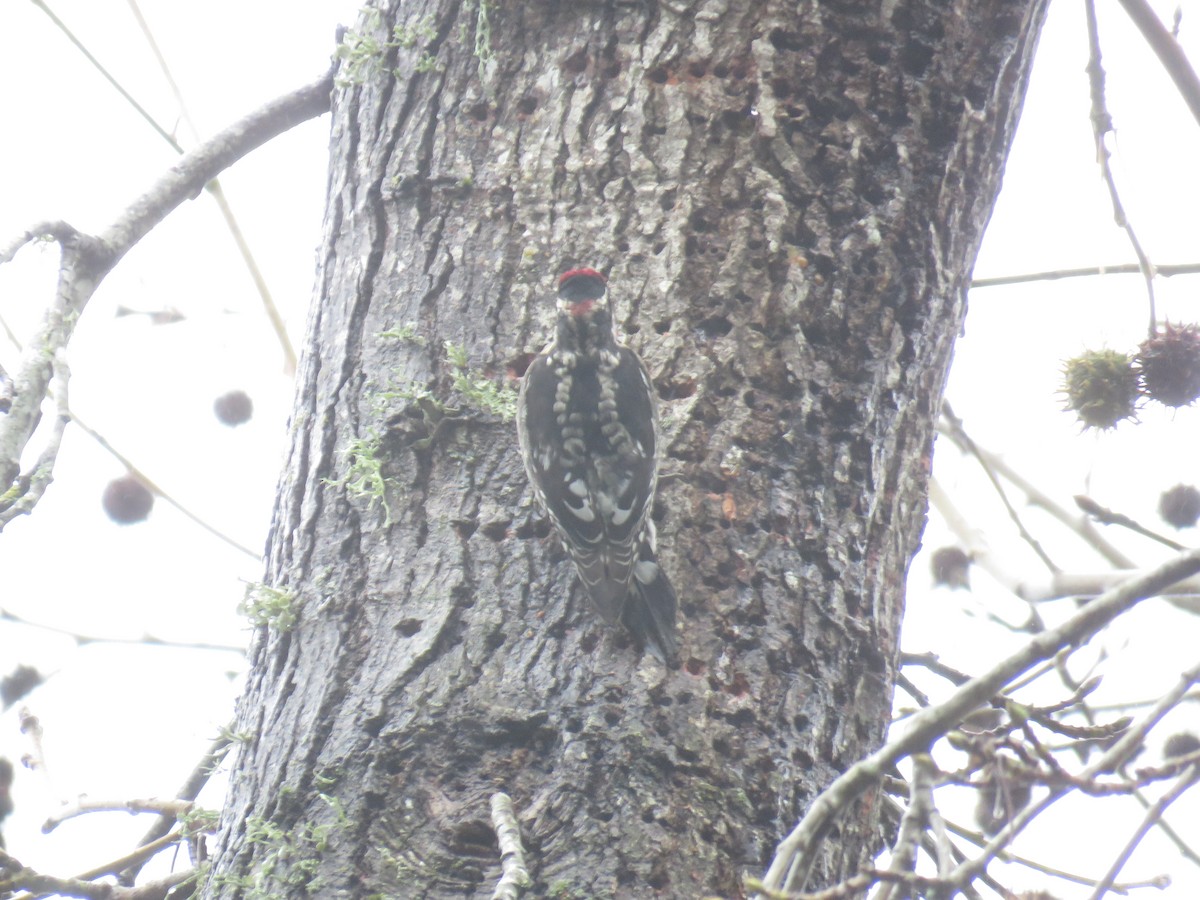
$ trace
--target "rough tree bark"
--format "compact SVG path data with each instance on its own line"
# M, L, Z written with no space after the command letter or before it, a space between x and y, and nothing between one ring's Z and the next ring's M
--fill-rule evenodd
M295 627L261 629L238 724L246 739L235 768L208 896L489 897L500 871L488 797L500 789L515 798L537 897L737 897L814 793L881 740L889 715L906 570L923 526L933 420L964 306L964 287L995 197L1023 95L1046 0L794 4L775 0L486 4L453 0L393 0L373 27L384 50L376 73L335 93L326 238L270 545L267 582L297 596ZM511 422L480 407L474 383L511 384L550 333L553 277L574 264L607 271L627 339L646 359L663 401L665 459L656 512L662 557L681 599L682 667L669 672L596 620L526 486ZM847 812L816 874L822 882L850 873L879 846L878 810L870 802ZM350 488L372 458L386 479L386 509ZM492 58L479 62L471 47L487 21ZM465 376L448 358L445 341L466 350Z

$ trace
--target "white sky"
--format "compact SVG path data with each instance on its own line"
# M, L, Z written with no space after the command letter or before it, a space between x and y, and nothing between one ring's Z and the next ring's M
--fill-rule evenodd
M215 206L205 197L180 209L126 258L94 297L71 345L72 408L186 507L255 550L263 545L292 395L277 346ZM1145 425L1101 437L1080 434L1056 397L1062 359L1084 347L1131 349L1143 336L1147 312L1138 277L976 290L948 394L973 436L1065 500L1081 490L1152 525L1159 491L1195 475L1196 411L1144 414ZM34 514L0 534L0 606L22 617L97 636L241 644L247 633L235 609L245 581L261 577L260 565L213 539L160 500L147 524L118 528L100 511L99 494L122 467L82 433L70 431L60 456L56 481ZM141 796L172 793L231 712L242 662L238 655L95 643L84 648L45 631L0 623L0 675L25 661L55 675L27 701L42 718L58 794ZM83 230L101 229L175 157L30 2L0 6L0 74L9 126L0 148L0 243L40 219L62 217ZM1080 2L1056 0L1044 35L1034 82L1000 199L976 272L980 277L1132 260L1096 174L1088 118L1085 35ZM332 50L335 24L352 22L357 3L218 0L204 5L145 0L141 5L202 132L211 133L257 105L320 74ZM1100 2L1110 104L1118 129L1116 162L1124 201L1153 260L1164 264L1197 259L1200 129L1114 3ZM328 118L302 126L241 162L221 179L299 347L321 229ZM122 853L149 822L116 815L72 821L47 838L36 832L52 801L42 785L22 771L6 833L10 851L27 864L63 873ZM977 573L974 597L929 590L924 558L915 563L905 647L939 652L952 664L976 669L983 645L999 655L1011 642L978 617L980 597L1017 620L1023 612ZM178 111L124 1L56 0L51 7L164 125L174 127ZM1195 658L1196 622L1160 609L1118 627L1107 643L1116 652L1105 670L1117 696L1151 696ZM57 259L54 250L34 248L0 270L0 314L21 337L27 336L52 289ZM1073 860L1037 846L1061 841L1062 819L1025 844L1030 854L1097 877L1137 822L1105 799L1086 813L1099 828ZM1036 572L1036 565L978 484L974 470L951 450L937 459L939 477L951 492L975 504L994 544ZM1200 896L1200 874L1169 852L1145 853L1129 864L1128 878L1172 871L1178 886L1169 896ZM1177 277L1158 283L1160 315L1195 322L1197 279ZM255 401L255 419L235 431L217 424L211 400L232 386L246 389ZM187 321L163 327L113 313L121 305L138 309L178 307ZM12 709L0 717L0 753L17 760L25 750ZM1200 9L1187 8L1180 40L1200 59ZM1053 548L1067 564L1096 568L1096 562L1067 545ZM1163 555L1144 542L1125 543L1146 564ZM1170 817L1185 826L1200 820L1194 804ZM925 538L928 547L948 540L935 518ZM0 364L13 368L15 350L0 336ZM1014 869L1011 881L1032 886L1039 882ZM1168 22L1173 4L1154 4Z

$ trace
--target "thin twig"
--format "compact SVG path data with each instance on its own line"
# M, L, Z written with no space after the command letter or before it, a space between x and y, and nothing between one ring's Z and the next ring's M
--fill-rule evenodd
M1200 123L1200 79L1175 37L1165 27L1145 0L1118 0L1161 62L1195 119Z
M1143 718L1079 775L1079 779L1090 779L1102 773L1114 771L1141 747L1148 732L1169 712L1200 677L1200 664L1184 673L1176 683ZM1073 789L1074 785L1053 785L1046 796L1029 804L1013 816L1005 827L987 845L978 857L957 867L948 880L950 884L965 883L981 872L1014 837L1046 809ZM1198 558L1197 550L1175 559Z
M88 435L105 450L125 466L129 473L138 479L150 491L178 511L195 524L231 547L257 561L262 560L262 554L245 546L198 516L150 478L129 459L112 446L104 436L93 429L73 413L72 422Z
M1128 516L1105 507L1085 495L1075 495L1075 501L1081 510L1103 524L1122 527L1155 541L1177 552L1186 549L1185 545L1181 544L1150 529Z
M114 637L80 633L64 627L35 621L19 615L0 607L0 620L66 636L81 645L94 643L100 644L137 645L164 647L176 649L189 649L228 652L242 654L246 653L246 648L233 645L210 643L167 640L148 634L135 638Z
M205 186L216 203L247 270L259 294L265 312L283 352L286 372L289 376L294 374L297 361L296 352L287 333L286 327L270 289L219 181L215 178ZM183 121L191 132L194 140L199 140L199 133L182 93L158 44L136 0L128 0L128 4L142 32L177 103Z
M204 755L197 763L183 784L175 794L181 800L195 800L225 755L232 742L228 732L223 732L210 746ZM148 830L139 842L139 846L147 846L162 840L170 831L176 821L176 817L172 815L162 815ZM133 884L141 868L141 862L136 862L121 868L120 879L123 884Z
M1002 849L997 853L995 858L1003 862L1019 865L1048 876L1084 886L1092 887L1097 883L1097 879L1069 872ZM959 837L981 848L987 846L988 840L982 833L968 829L951 822L947 822L948 830ZM1134 882L1117 886L1124 892L1134 888L1155 886L1155 882Z
M1142 274L1142 269L1138 264L1129 263L1105 266L1081 267L976 279L972 280L970 287L974 289L1042 282L1073 278L1115 275ZM1155 267L1155 274L1164 277L1180 275L1200 274L1200 262L1186 264L1163 264Z
M955 691L945 702L914 714L900 734L874 753L852 766L814 799L805 816L779 845L762 883L770 890L792 890L798 880L803 882L817 853L820 838L836 816L861 794L875 786L900 759L925 750L965 716L1000 692L1009 682L1039 662L1051 658L1063 648L1082 645L1116 617L1200 569L1200 549L1178 556L1152 571L1127 582L1093 600L1060 625L1035 635L1023 648Z
M1122 204L1110 164L1110 154L1106 141L1107 135L1113 130L1112 119L1106 107L1105 92L1105 80L1094 0L1085 0L1085 7L1089 47L1089 61L1086 69L1089 79L1092 106L1090 118L1096 146L1097 162L1109 193L1116 224L1124 230L1137 259L1145 283L1149 305L1149 335L1154 336L1157 326L1154 285L1155 269L1139 240Z
M130 92L126 90L112 74L88 49L62 20L41 0L33 0L34 5L38 7L99 73L122 97L130 106L158 135L178 152L183 153L183 148L168 131L161 126L145 108L140 105Z
M333 83L333 67L319 79L263 106L189 152L121 213L111 226L98 235L85 235L60 222L43 222L0 251L0 263L10 259L21 246L48 233L55 237L61 245L61 260L55 298L34 338L27 342L20 368L13 377L13 399L8 413L0 418L0 491L9 492L16 481L25 450L39 422L41 406L50 380L53 356L69 342L78 319L100 283L134 245L185 200L195 197L215 176L259 146L291 128L328 110Z
M955 415L948 401L943 401L942 410L943 417L958 434L962 443L967 447L968 451L978 462L1015 525L1020 535L1042 561L1050 572L1062 571L1050 558L1040 544L1025 527L1019 514L1009 500L1006 493L997 476L962 425L962 421Z
M189 812L194 806L193 802L175 799L162 800L154 798L129 799L125 800L92 798L87 796L80 796L76 800L61 807L49 816L41 827L43 833L50 833L67 820L93 812L154 813L160 815L180 816Z
M1120 569L1137 569L1138 565L1101 535L1087 518L1077 515L1031 482L1009 464L1004 458L972 441L974 449L986 462L991 469L1025 494L1029 503L1038 507L1077 534L1113 566ZM938 432L952 441L965 452L968 446L961 441L962 431L939 423Z

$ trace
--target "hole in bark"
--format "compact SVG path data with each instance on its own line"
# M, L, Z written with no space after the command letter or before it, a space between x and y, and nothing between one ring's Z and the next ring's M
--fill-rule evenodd
M599 638L594 632L584 635L580 642L580 647L585 653L589 653L593 652L598 644Z
M387 808L389 799L386 794L376 791L369 791L364 794L364 807L369 810L373 810L377 811Z
M739 709L727 717L728 721L735 726L740 728L747 727L753 724L755 720L754 712L749 709Z
M804 44L799 35L793 32L778 28L771 31L769 38L770 41L776 50L787 51L799 51L804 48Z
M713 75L718 78L724 79L730 74L730 67L723 63L722 63L715 66L713 70Z
M619 62L613 61L605 65L602 71L603 78L616 78L621 72L621 66Z
M536 109L538 105L538 100L535 96L530 94L525 96L519 100L516 106L518 114L527 116L533 113Z
M563 68L568 72L572 74L580 74L586 69L588 60L586 47L581 47L563 60Z
M460 854L483 857L491 857L498 849L493 830L486 824L480 821L463 822L455 828L452 834L452 847Z
M471 107L468 112L470 117L479 122L483 122L487 120L489 113L489 108L487 104L483 102L479 102Z
M792 82L786 78L780 77L774 77L769 82L773 93L777 98L782 99L791 96L793 92Z
M814 764L813 759L810 754L802 750L798 749L792 752L792 758L793 762L800 765L802 771L810 771Z
M609 726L615 726L621 721L621 715L619 711L611 708L605 710L604 715L604 719Z
M709 339L726 336L732 329L734 325L726 318L722 316L712 316L698 322L696 327Z
M647 72L647 78L651 81L657 84L664 84L668 81L669 75L668 71L662 67L656 67Z
M671 320L662 320L653 324L655 332L659 334L664 334L669 332L671 327Z
M577 734L581 732L583 727L582 720L578 717L570 717L566 722L563 729L569 733Z
M900 59L901 68L908 74L914 77L920 77L925 74L933 58L933 50L928 46L915 42L911 42L902 49Z
M885 65L891 60L891 48L885 44L875 44L867 48L867 56L870 61L877 65Z
M363 730L373 738L378 737L387 718L382 715L377 715L366 719L363 723Z
M415 618L407 618L400 621L395 627L398 632L405 637L411 637L418 633L423 626L423 621Z
M659 385L659 394L662 399L667 400L673 400L682 399L693 396L696 390L696 383L694 379L682 379L675 382L671 382Z
M689 658L683 667L688 674L695 676L700 676L706 671L706 664L701 660L694 658Z
M452 522L452 526L461 539L465 540L469 539L478 527L478 522L475 520L464 520L460 519Z
M515 537L522 540L535 539L541 539L545 537L549 534L549 524L547 519L542 519L538 518L529 520L517 527L513 533Z
M689 226L693 231L701 233L711 232L715 230L715 225L706 219L703 210L698 210L693 212L689 218Z
M538 354L526 352L514 357L507 362L506 367L507 374L514 379L522 378L529 366Z
M690 75L696 78L701 78L707 73L707 64L704 62L694 62L689 65L688 70Z
M471 608L475 605L476 597L473 591L467 585L461 584L451 588L450 592L452 597L458 605L465 609ZM456 643L461 642L461 635L456 639Z
M727 128L732 131L736 131L751 122L746 108L734 110L727 110L721 113L720 118L721 123Z
M654 245L653 252L654 255L659 255L665 250L666 244L665 242L659 242Z
M748 694L750 688L748 680L745 675L741 673L737 673L729 684L724 687L725 691L734 696L744 696Z
M641 818L644 823L649 824L653 823L655 820L655 816L652 809L647 809L641 814Z
M660 206L664 211L668 211L675 206L677 194L677 190L673 188L664 192L660 198Z
M711 745L714 751L720 758L727 759L731 757L731 748L727 739L723 737L716 737L712 740Z
M480 530L489 539L495 541L501 541L507 536L510 523L510 520L498 520L484 524Z

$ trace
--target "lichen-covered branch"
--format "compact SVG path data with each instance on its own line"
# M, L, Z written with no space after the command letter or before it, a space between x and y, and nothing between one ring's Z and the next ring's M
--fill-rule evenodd
M49 479L57 454L53 436L38 460L38 471L20 477L20 461L38 425L58 354L67 347L78 319L100 283L127 252L181 203L198 195L210 180L248 153L292 127L329 110L332 69L317 80L271 102L222 131L185 155L142 195L135 199L108 228L96 235L84 234L62 221L40 222L0 249L0 264L10 261L23 246L38 239L52 239L60 245L61 260L55 296L35 334L26 342L20 365L12 375L11 400L7 413L0 417L0 511L30 512L39 495L30 487Z

